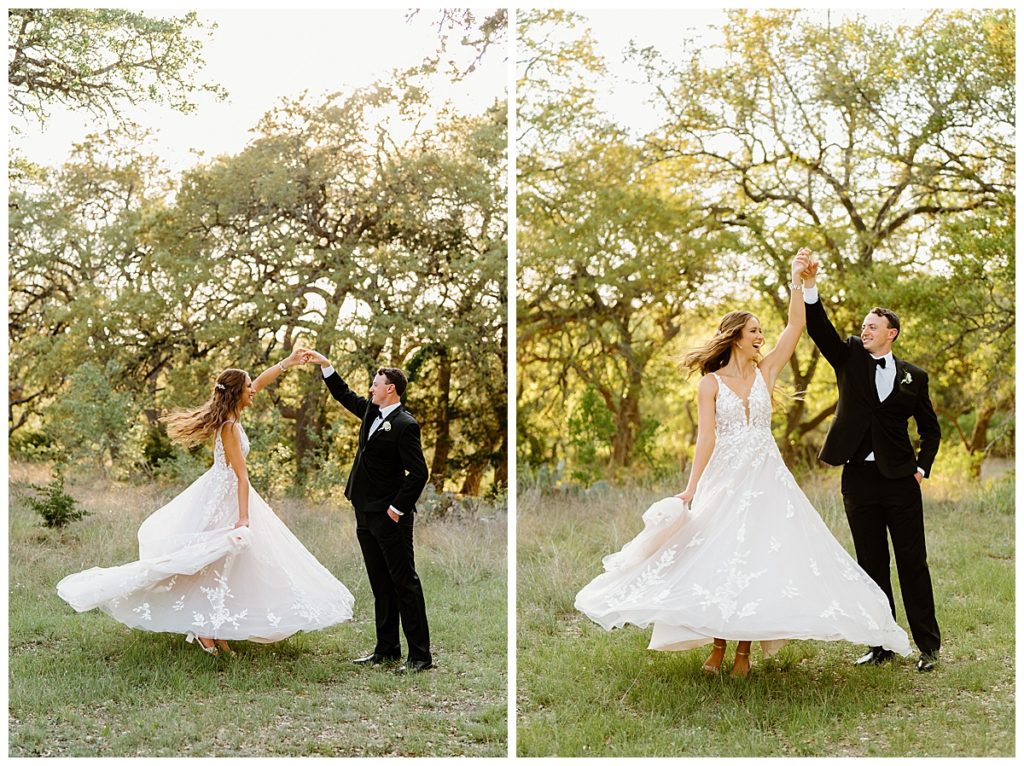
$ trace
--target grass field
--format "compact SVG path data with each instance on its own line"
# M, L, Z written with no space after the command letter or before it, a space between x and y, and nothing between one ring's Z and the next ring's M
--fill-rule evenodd
M572 608L576 592L601 571L601 557L618 549L642 528L640 516L652 501L679 491L613 488L589 494L559 496L521 488L518 500L518 752L531 756L1014 756L1014 485L1011 478L966 490L950 485L926 485L925 511L930 563L943 642L941 666L929 675L915 671L916 655L881 667L855 668L850 664L862 648L843 642L794 642L766 662L755 643L752 674L744 681L703 675L699 668L711 647L671 654L646 650L650 630L630 626L608 633ZM834 474L804 488L838 539L853 551ZM729 670L735 645L731 643L722 669ZM906 628L901 602L898 621Z
M417 567L424 584L436 669L409 678L353 665L350 660L372 649L374 642L372 599L355 537L351 509L292 500L270 500L276 512L320 561L351 589L356 598L355 621L271 645L236 642L237 658L210 658L177 635L134 632L97 611L78 614L56 596L55 584L63 575L96 565L117 565L137 557L136 529L144 518L183 488L114 486L101 480L68 484L68 489L94 514L62 531L44 529L25 504L20 491L24 481L45 481L49 475L39 466L11 465L9 600L9 755L14 756L446 756L504 756L507 752L506 531L504 513L492 518L416 522Z

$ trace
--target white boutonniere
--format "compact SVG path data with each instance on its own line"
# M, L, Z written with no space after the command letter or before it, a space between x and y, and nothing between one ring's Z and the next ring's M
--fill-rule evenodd
M906 371L902 379L901 380L901 384L905 385L911 383L913 379L909 371Z
M384 421L381 426L382 429L386 432L390 432L391 428L391 423L388 421Z

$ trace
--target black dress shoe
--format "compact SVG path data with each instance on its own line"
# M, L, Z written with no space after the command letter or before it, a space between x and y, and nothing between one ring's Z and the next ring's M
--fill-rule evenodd
M395 674L403 675L421 672L435 667L431 661L425 660L408 660L401 666L395 669Z
M355 659L352 663L359 665L365 665L374 666L382 664L386 662L394 662L400 660L400 656L393 656L391 657L374 652L369 655Z
M879 665L892 660L894 656L894 652L885 649L881 647L872 647L868 653L855 660L854 665L859 666L871 664L872 665Z
M939 660L938 652L922 652L918 660L916 668L920 672L930 672L935 668Z

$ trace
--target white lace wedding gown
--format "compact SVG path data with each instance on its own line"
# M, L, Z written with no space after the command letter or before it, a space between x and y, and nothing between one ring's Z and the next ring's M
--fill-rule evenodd
M148 517L139 528L139 561L111 568L93 568L64 578L57 586L58 594L80 613L96 607L131 628L269 643L284 639L299 631L317 630L352 619L354 597L293 535L251 485L249 491L249 528L233 528L238 519L237 477L226 461L219 430L215 438L213 466L177 497ZM249 440L239 423L238 427L243 453L249 453Z
M605 572L580 590L574 606L607 630L627 624L654 625L649 648L668 651L689 649L711 642L713 638L759 641L766 656L775 653L790 639L841 640L889 649L905 656L911 652L907 634L894 622L886 596L833 536L786 468L771 431L771 397L759 369L746 405L717 375L716 441L713 453L699 482L689 510L679 498L667 498L653 504L643 515L644 530L618 553L603 558Z

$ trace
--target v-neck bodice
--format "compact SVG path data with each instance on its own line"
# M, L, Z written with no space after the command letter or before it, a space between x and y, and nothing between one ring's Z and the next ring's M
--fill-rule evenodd
M717 373L712 373L720 386L716 400L716 436L721 437L742 432L752 428L770 431L771 421L771 397L759 368L755 368L755 378L748 395L745 399L741 397L727 385Z

